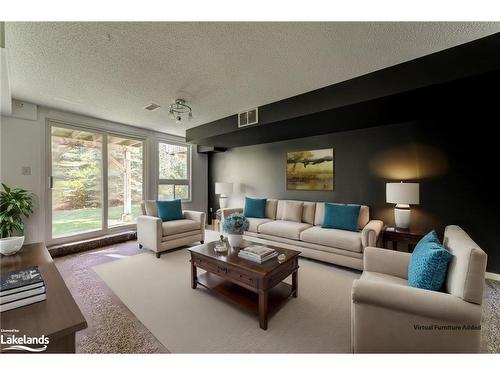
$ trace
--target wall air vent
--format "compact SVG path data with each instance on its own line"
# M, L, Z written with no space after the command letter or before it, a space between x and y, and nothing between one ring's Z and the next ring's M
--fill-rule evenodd
M160 106L160 105L153 103L151 103L151 104L143 108L149 111L153 111L161 107Z
M242 112L238 114L238 127L240 128L259 123L258 122L258 108L254 108L247 111Z

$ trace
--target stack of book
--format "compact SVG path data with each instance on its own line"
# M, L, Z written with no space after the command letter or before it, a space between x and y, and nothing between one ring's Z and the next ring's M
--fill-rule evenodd
M0 287L0 312L6 311L45 300L46 298L46 288L38 267L33 267L27 269L5 273L2 273Z
M240 250L238 254L239 257L258 263L262 263L274 258L279 254L273 249L265 246L253 245Z

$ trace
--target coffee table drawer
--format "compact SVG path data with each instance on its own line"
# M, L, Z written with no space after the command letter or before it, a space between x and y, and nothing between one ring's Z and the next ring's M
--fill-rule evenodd
M218 275L226 279L244 284L255 288L258 286L258 282L257 278L244 270L236 267L227 265L225 263L203 258L199 256L193 255L192 261L194 266L201 268L207 271Z
M254 276L248 273L244 270L231 267L228 267L228 271L226 277L230 280L242 283L255 288L258 287L258 279Z
M271 288L278 284L288 276L296 269L298 268L298 261L296 258L284 263L279 267L272 272L265 280L265 288Z
M221 268L217 266L217 263L211 260L198 256L193 256L192 259L193 265L200 268L213 273L219 273Z

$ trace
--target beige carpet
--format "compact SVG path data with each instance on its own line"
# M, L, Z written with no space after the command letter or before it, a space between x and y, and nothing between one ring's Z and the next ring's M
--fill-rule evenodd
M190 289L189 252L184 249L165 254L159 259L150 252L95 266L94 270L133 313L170 352L178 353L345 353L350 351L350 294L352 281L360 276L357 272L300 258L299 283L299 298L291 299L269 320L268 331L260 330L256 317L210 294L201 287L195 290Z

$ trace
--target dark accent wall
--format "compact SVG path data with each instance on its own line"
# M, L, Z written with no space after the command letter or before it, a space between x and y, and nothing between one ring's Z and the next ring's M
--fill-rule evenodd
M385 202L385 183L391 181L414 181L420 183L420 204L412 209L412 222L416 228L423 230L437 229L441 236L445 225L452 224L460 225L488 254L488 271L500 273L500 243L497 232L500 226L500 201L496 179L499 170L498 139L498 96L495 91L498 86L498 75L490 77L488 85L481 77L481 84L462 88L459 96L435 95L437 103L431 111L422 109L423 116L407 122L257 145L233 148L223 153L209 155L209 207L218 208L217 197L214 193L214 182L219 181L233 182L237 190L231 197L231 206L242 204L245 195L261 197L368 204L371 209L371 218L383 219L389 226L393 224L393 206ZM285 190L286 152L335 147L335 192L302 192Z
M186 130L186 141L200 145L222 147L237 147L342 131L352 130L413 120L415 116L422 116L425 111L433 110L434 105L441 105L440 101L434 103L432 95L444 96L438 90L454 93L455 82L494 72L500 68L500 32L480 39L354 78L312 91L264 105L259 107L259 124L238 129L237 114Z

